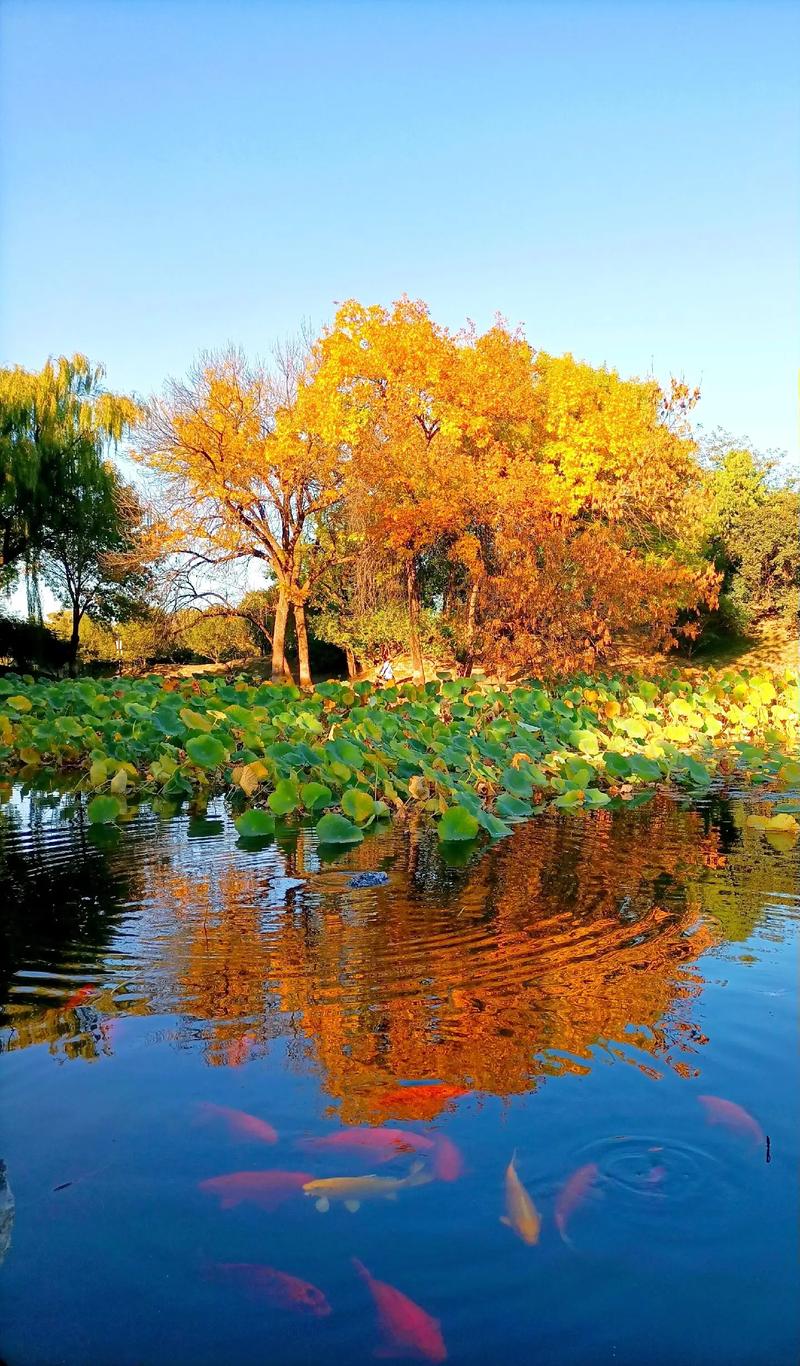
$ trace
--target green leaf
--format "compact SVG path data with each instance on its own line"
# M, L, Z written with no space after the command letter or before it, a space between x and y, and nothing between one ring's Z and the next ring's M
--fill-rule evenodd
M683 760L688 779L691 785L697 787L707 787L711 784L712 776L708 769L702 764L690 757Z
M500 780L508 792L519 798L526 798L531 794L533 783L531 777L521 770L509 767L501 773Z
M193 736L186 742L186 752L190 759L198 766L205 769L212 769L220 766L226 760L226 750L219 740L209 735Z
M286 778L279 781L276 785L275 789L268 798L268 805L275 815L281 816L291 813L301 805L301 798L299 785L295 779Z
M363 833L350 821L345 817L334 812L326 812L316 826L316 834L321 844L332 844L336 843L347 844L359 842L363 839Z
M628 765L631 774L646 782L654 782L659 780L662 776L661 770L657 762L640 754L628 755Z
M603 790L591 788L587 788L584 792L584 804L588 807L601 807L609 804L611 800L610 795Z
M495 809L500 817L506 819L515 819L529 817L532 813L532 807L530 803L508 793L501 793L495 801Z
M627 757L614 751L606 751L603 760L605 770L608 775L615 778L625 778L630 775L631 769Z
M89 802L87 809L88 821L94 825L113 823L118 817L123 809L122 803L115 796L98 795Z
M440 841L446 842L475 839L479 829L479 821L464 807L459 805L447 809L438 824L438 832Z
M308 811L318 810L331 805L333 801L333 795L331 789L327 786L318 782L312 781L301 785L300 792L304 808Z
M240 837L248 839L253 838L263 838L273 835L275 831L275 820L272 815L262 809L248 809L233 822Z
M373 817L375 813L375 802L371 795L358 789L352 788L345 791L341 800L341 805L343 812L359 825L362 825Z

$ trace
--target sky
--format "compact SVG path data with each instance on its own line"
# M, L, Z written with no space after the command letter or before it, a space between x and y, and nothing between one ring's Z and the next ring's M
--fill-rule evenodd
M319 330L345 298L388 304L404 293L427 301L436 320L456 328L469 317L485 328L499 311L538 348L612 366L627 374L680 375L703 390L697 419L707 431L720 426L762 448L797 452L798 274L798 80L800 5L709 0L690 4L611 0L507 3L454 0L289 3L249 0L0 0L0 118L4 132L0 184L0 363L39 367L49 354L83 352L105 363L112 388L147 395L188 368L200 350L235 342L259 356L305 320Z

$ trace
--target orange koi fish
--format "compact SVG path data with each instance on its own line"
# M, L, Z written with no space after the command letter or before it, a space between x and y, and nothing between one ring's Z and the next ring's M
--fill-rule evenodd
M331 1307L323 1292L314 1285L292 1275L265 1265L246 1263L215 1263L209 1269L210 1274L219 1279L229 1280L240 1286L255 1298L265 1299L278 1308L295 1312L308 1313L315 1317L327 1317L331 1312Z
M222 1209L232 1208L242 1203L249 1202L267 1210L273 1210L303 1188L312 1178L310 1173L294 1171L265 1170L261 1171L239 1171L207 1179L199 1183L197 1188L218 1198Z
M464 1166L462 1155L459 1149L448 1137L441 1135L436 1141L433 1163L433 1173L441 1181L450 1182L458 1180L463 1174Z
M404 1153L431 1150L435 1145L433 1140L414 1132L384 1127L378 1128L361 1127L352 1129L345 1129L326 1136L300 1139L297 1146L312 1150L362 1150L372 1161L387 1162Z
M231 1133L237 1137L273 1144L278 1141L277 1131L269 1123L250 1114L236 1109L218 1105L210 1102L201 1102L198 1107L203 1118L210 1119L218 1119L227 1125Z
M555 1206L555 1222L563 1241L569 1243L566 1230L570 1216L586 1197L590 1189L600 1175L599 1167L594 1163L587 1163L573 1172L559 1192Z
M697 1097L704 1108L706 1120L711 1125L722 1125L760 1144L765 1143L765 1136L761 1127L752 1115L742 1107L735 1103L725 1099L709 1095L701 1095Z
M86 984L80 988L69 997L62 1008L64 1010L72 1010L85 1003L90 999L97 989L94 984Z
M506 1215L501 1216L501 1221L507 1225L528 1245L534 1245L538 1242L541 1225L540 1217L531 1197L519 1179L516 1170L514 1153L506 1171L505 1181Z
M441 1331L440 1323L407 1296L393 1286L375 1279L361 1262L354 1257L352 1263L367 1285L377 1309L379 1324L383 1341L375 1350L375 1356L411 1356L434 1362L444 1362L448 1355Z

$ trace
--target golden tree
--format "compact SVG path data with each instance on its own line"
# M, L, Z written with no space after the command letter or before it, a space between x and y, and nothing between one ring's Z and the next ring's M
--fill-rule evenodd
M278 351L272 370L249 364L239 350L204 355L184 381L169 380L162 397L151 402L141 451L154 469L166 476L169 492L169 524L163 527L167 545L177 551L190 551L212 564L250 557L264 562L277 586L272 648L272 678L284 677L284 648L289 611L295 616L301 686L310 686L306 604L314 584L335 552L331 535L320 536L321 525L341 499L344 457L340 448L326 443L306 422L307 354L299 343Z

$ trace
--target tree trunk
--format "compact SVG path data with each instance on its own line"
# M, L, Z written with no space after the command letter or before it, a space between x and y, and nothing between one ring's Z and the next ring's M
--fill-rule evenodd
M305 603L300 601L294 601L294 616L297 641L299 677L299 684L302 689L308 690L312 688L310 669L308 638Z
M79 646L79 636L81 617L81 613L77 604L73 602L72 609L72 623L71 634L69 643L68 672L70 677L75 677L77 673L77 658Z
M285 657L285 639L289 606L288 595L285 589L281 584L279 592L275 615L272 644L272 657L271 672L272 682L283 683L288 672Z
M348 679L353 679L357 676L358 670L355 654L351 646L345 645L345 650Z
M466 655L462 670L462 677L471 677L474 661L474 645L478 589L478 582L473 582L469 592L466 632Z
M425 680L423 660L419 633L420 599L416 557L412 557L408 562L406 572L407 602L410 622L409 641L412 660L412 666L414 681L424 684Z

